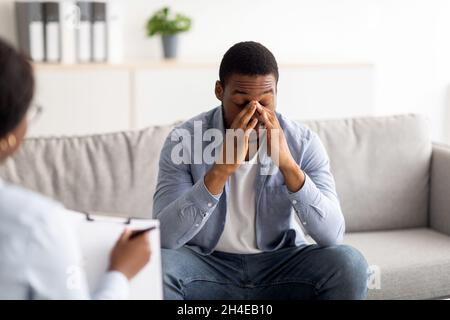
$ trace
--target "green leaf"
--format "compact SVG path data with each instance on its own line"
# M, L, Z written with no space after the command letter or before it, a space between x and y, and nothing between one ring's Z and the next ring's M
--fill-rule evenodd
M148 36L151 37L158 34L161 35L172 35L190 30L192 23L191 19L184 15L177 13L173 19L169 18L170 10L167 6L155 12L148 20L146 27Z

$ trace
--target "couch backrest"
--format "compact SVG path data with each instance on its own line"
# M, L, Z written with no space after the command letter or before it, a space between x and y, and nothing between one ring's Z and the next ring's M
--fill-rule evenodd
M0 167L0 176L6 180L14 182L59 200L68 208L81 211L93 211L139 217L151 217L152 199L157 177L159 154L163 143L173 126L154 126L139 131L135 131L76 137L46 138L35 138L27 139L17 154Z
M360 118L341 120L304 122L313 130L318 133L330 157L331 168L336 180L336 186L346 220L347 231L363 231L421 227L427 226L429 187L429 176L432 147L427 119L417 115L403 115L399 116Z
M346 218L347 231L361 231L418 227L427 225L428 187L431 146L427 123L422 117L412 115L378 118L366 118L325 121L310 121L304 123L319 134L329 154L343 211ZM20 151L0 168L0 176L6 180L14 182L59 200L69 208L77 210L106 212L143 217L151 217L152 199L157 177L159 154L163 143L173 126L156 126L137 131L78 137L48 138L34 138L26 140Z

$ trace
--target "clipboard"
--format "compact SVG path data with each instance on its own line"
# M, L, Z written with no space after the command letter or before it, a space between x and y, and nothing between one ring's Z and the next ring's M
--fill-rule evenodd
M115 244L125 227L139 230L155 226L157 228L149 233L152 254L150 261L130 282L130 300L163 300L161 256L159 225L159 221L151 219L131 218L124 218L102 214L79 212L67 210L72 227L73 226L80 245L83 261L83 266L86 274L88 285L91 291L96 288L101 277L106 271L109 265L109 261L110 253Z

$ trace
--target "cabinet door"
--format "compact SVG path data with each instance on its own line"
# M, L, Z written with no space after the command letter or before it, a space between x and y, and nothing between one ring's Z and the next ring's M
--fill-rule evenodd
M30 127L29 135L33 136L40 135L78 135L98 133L130 129L130 72L125 69L110 69L74 67L60 68L43 67L42 70L38 68L36 74L37 82L36 103L43 106L43 113L37 122Z
M218 78L218 68L200 67L196 68L192 67L182 67L184 68L152 69L145 69L137 70L135 74L135 122L138 127L144 127L148 125L161 124L168 124L176 121L188 119L200 113L209 110L221 104L214 95L215 82Z

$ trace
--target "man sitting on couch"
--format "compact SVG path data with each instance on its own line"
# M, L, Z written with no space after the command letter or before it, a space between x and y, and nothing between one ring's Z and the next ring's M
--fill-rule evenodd
M165 299L365 299L367 291L367 264L363 256L354 248L341 244L345 226L327 154L317 134L300 124L285 118L275 111L277 94L278 66L273 54L261 44L254 42L241 42L231 47L224 55L215 88L216 97L221 101L221 106L201 114L175 128L166 140L160 156L158 181L154 199L153 215L161 221L162 251ZM199 132L213 129L220 132L226 137L218 145L207 132L202 136ZM213 162L207 161L204 157L213 149L217 151ZM305 234L310 234L317 244L307 244ZM267 153L258 152L266 147ZM181 151L183 161L178 160Z

